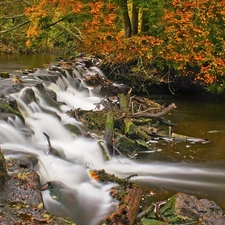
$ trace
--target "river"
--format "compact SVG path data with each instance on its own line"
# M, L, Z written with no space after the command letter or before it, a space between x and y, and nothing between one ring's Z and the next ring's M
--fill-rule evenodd
M169 104L174 102L178 108L165 117L178 125L173 128L173 132L180 134L198 138L208 139L211 141L201 142L179 142L157 141L151 144L153 150L148 153L139 154L141 158L135 160L131 160L122 159L120 164L116 159L106 165L99 157L99 150L95 143L84 139L75 139L71 138L60 123L49 115L40 113L39 106L35 105L25 106L20 94L14 95L23 110L27 123L35 133L31 142L27 142L26 138L17 134L18 127L15 129L2 124L2 136L8 130L9 134L16 134L11 140L8 136L2 142L3 150L7 151L13 148L19 151L30 152L32 148L34 153L39 155L41 160L41 164L46 166L38 171L42 176L43 182L56 178L64 181L72 187L79 191L86 189L96 192L96 196L104 196L99 203L108 207L113 205L107 194L107 188L103 187L92 187L90 182L86 182L88 178L84 175L81 176L84 181L77 178L71 179L68 174L70 170L84 174L84 170L81 165L85 162L89 162L96 169L104 168L108 171L123 177L136 172L139 176L133 180L141 184L147 193L152 193L147 197L149 201L156 200L164 200L179 191L193 194L199 197L206 197L217 202L221 206L225 209L225 196L224 192L225 184L225 153L225 116L224 112L225 108L225 104L208 101L196 101L195 99L164 95L150 96L150 98L161 104ZM28 56L0 56L0 72L7 71L13 74L19 69L26 69L35 67L42 68L44 64L54 61L54 56L48 55ZM65 102L68 108L74 108L73 103L77 101L85 103L88 108L91 103L100 100L95 96L83 98L76 90L65 91L65 85L68 85L69 81L60 81L57 85L53 84L48 84L50 88L54 90L61 100ZM45 154L39 152L40 146L47 142L42 132L45 132L49 134L55 146L63 149L69 157L76 160L76 164L69 166L68 162L50 157L46 158ZM41 96L40 104L52 111L51 107L42 102ZM82 152L71 152L72 147L75 149L81 149ZM46 199L47 204L49 204L48 194L45 193ZM101 218L105 215L104 213L98 216ZM103 208L108 212L109 208ZM80 98L75 100L76 95ZM91 157L95 154L95 158Z
M43 68L45 64L48 64L54 61L56 57L55 55L51 54L47 54L27 55L20 55L14 54L16 55L1 55L0 53L0 72L18 73L19 70L24 69Z

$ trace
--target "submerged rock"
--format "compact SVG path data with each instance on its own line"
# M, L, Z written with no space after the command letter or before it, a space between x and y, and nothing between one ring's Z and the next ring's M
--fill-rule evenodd
M1 72L0 75L2 78L9 78L10 77L9 72Z

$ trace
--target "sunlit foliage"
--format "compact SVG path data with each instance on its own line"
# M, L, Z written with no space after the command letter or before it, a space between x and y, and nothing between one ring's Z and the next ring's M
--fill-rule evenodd
M199 82L205 83L208 88L215 92L224 92L225 55L224 44L225 38L224 24L225 22L225 1L195 0L153 0L149 1L133 0L107 0L103 1L97 0L42 0L38 1L34 0L29 2L22 0L20 7L23 11L25 16L24 21L29 20L29 24L26 25L27 46L36 47L45 45L52 49L59 47L65 47L70 53L75 50L80 51L85 51L102 57L112 64L132 62L137 61L142 63L144 67L152 66L166 73L173 74L174 77L188 76L192 79ZM2 5L10 16L10 6L15 15L19 8L12 8L12 4L13 0L4 0ZM3 25L2 19L1 29L6 29L11 26L10 21Z

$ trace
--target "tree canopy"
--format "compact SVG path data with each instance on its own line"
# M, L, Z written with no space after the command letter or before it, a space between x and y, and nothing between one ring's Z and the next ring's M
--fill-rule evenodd
M112 64L134 62L136 62L146 68L150 66L165 72L167 75L166 80L171 73L176 77L186 76L203 83L205 83L210 90L216 92L224 92L225 88L224 76L225 70L225 53L224 46L225 33L224 29L225 15L225 1L195 0L153 0L149 1L133 0L91 0L33 0L29 1L23 0L18 1L14 0L2 0L0 4L2 9L0 13L0 34L1 40L7 36L18 36L19 32L18 29L22 29L26 36L20 34L20 38L26 39L26 47L36 49L41 46L51 50L58 47L64 48L66 52L81 51L85 51L102 57Z

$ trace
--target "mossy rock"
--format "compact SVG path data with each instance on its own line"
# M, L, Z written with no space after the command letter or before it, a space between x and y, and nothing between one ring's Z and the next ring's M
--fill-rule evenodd
M77 136L81 135L81 131L80 131L79 127L75 126L77 125L70 124L66 124L64 125L66 129L70 131L72 134L72 135Z
M10 78L9 72L1 72L0 75L1 78Z
M78 112L78 115L80 119L85 125L90 130L98 135L102 135L104 130L105 130L105 126L107 114L107 112L106 110L98 111L86 111L82 110Z
M208 224L225 224L225 219L223 211L215 202L207 199L197 199L195 196L182 193L177 193L168 199L167 203L159 209L156 213L152 210L147 216L146 214L146 219L153 220L158 220L159 217L161 221L173 225L178 225L189 224L193 225ZM158 217L155 217L157 213Z
M127 155L132 155L139 152L140 151L145 151L150 149L145 144L144 146L143 141L132 140L127 137L126 136L121 134L117 132L115 135L115 142L114 140L115 146L122 154Z
M24 119L20 112L18 111L17 111L10 106L6 103L4 102L0 102L0 112L4 113L8 113L13 114L17 116L23 121L24 121Z

